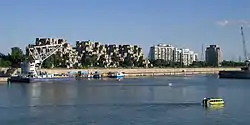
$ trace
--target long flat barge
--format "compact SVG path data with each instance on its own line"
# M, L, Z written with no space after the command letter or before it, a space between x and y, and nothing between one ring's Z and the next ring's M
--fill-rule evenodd
M73 77L60 77L44 78L37 78L27 77L17 76L13 76L9 78L7 82L14 83L26 83L41 82L56 81L75 80L75 78Z
M224 78L239 79L250 79L250 71L219 71L219 78Z
M219 71L218 75L220 79L221 78L225 78L238 79L250 79L250 71L249 64L248 66L242 67L240 71Z

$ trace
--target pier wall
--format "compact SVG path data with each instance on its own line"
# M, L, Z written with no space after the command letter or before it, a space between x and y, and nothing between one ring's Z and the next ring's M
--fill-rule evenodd
M6 83L8 78L9 77L0 77L0 84L4 83L2 82Z
M42 72L47 71L45 72L51 73L55 73L59 74L66 73L74 71L76 72L81 71L85 71L92 72L99 71L102 73L115 72L119 71L121 72L125 72L126 76L150 76L169 75L183 75L202 74L217 74L218 72L223 70L227 71L238 70L239 72L240 68L238 67L234 67L236 68L146 68L136 68L132 69L118 68L109 68L103 69L105 68L97 69L65 69L61 68L47 69L42 69ZM7 77L0 77L0 82L5 82L7 81ZM1 68L0 71L4 71L8 69L9 68ZM18 71L20 72L21 70L19 67Z
M180 74L189 73L193 74L208 73L217 73L222 70L230 71L235 70L240 70L240 67L234 67L232 68L135 68L131 69L121 68L108 68L92 69L94 68L86 69L73 69L59 68L47 69L43 69L40 71L45 71L49 73L67 73L71 71L75 71L76 72L81 71L85 71L92 72L99 71L102 73L114 72L121 71L119 72L124 72L127 74L155 74L170 73L175 74L173 73ZM0 71L4 72L9 68L0 68ZM21 70L19 67L18 71L20 72Z
M217 73L222 70L230 71L233 70L240 70L240 68L146 68L136 68L132 69L114 68L109 68L105 69L42 69L42 71L46 71L49 73L67 73L71 71L75 71L76 72L81 71L85 71L92 72L99 71L102 73L115 72L119 71L121 72L125 72L126 75L136 76L145 75L170 75L187 74L205 74L210 73L208 74L214 73L212 74Z

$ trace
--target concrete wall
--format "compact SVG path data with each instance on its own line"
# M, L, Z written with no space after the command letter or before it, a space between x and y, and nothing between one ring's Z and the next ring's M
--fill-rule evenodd
M124 72L127 74L131 74L152 73L180 73L184 71L187 73L217 73L222 70L230 71L231 70L240 70L240 68L238 67L234 68L146 68L148 69L142 68L126 69L120 68L108 69L110 68L105 69L101 68L103 69L62 69L64 68L60 69L42 69L43 72L46 71L49 73L67 73L71 71L76 71L74 72L81 71L85 71L92 72L99 71L102 73L115 72L119 71ZM0 68L0 71L5 71L9 68ZM20 72L21 70L19 67L18 71Z
M202 74L213 73L217 73L222 70L230 71L231 70L240 70L240 68L153 68L145 69L141 68L137 68L135 69L42 69L42 71L46 71L49 73L67 73L71 71L75 71L76 72L81 71L85 71L92 72L99 71L102 73L115 72L119 71L124 72L128 76L143 76L148 75L146 76L157 75L180 75L187 74L185 75L192 74ZM2 77L1 79L0 77L0 82L5 82L7 81L7 77ZM0 70L6 70L9 68L1 68ZM22 69L18 69L19 72Z
M47 71L49 73L66 73L70 71L76 71L74 72L81 71L86 71L91 72L100 71L102 73L115 72L119 71L124 72L127 74L131 74L146 73L175 73L182 72L184 71L188 73L189 72L200 72L213 73L217 73L222 70L228 70L226 71L235 70L240 70L240 68L150 68L146 69L142 68L136 68L134 69L42 69L42 71Z
M8 78L9 77L0 77L0 84L4 83L2 82L6 83Z

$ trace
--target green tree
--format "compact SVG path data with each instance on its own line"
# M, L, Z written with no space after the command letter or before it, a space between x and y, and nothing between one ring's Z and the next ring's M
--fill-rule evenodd
M91 55L90 59L91 57L91 65L96 66L97 66L98 61L97 58L98 60L98 55L94 54L95 55Z
M14 67L20 67L21 66L21 62L23 62L25 58L25 55L24 55L22 50L21 49L17 47L13 47L12 49L11 47L11 65Z
M53 60L52 62L53 56L52 56L50 57L44 61L43 65L41 66L44 68L53 68Z
M11 66L11 62L9 60L5 60L1 58L0 59L0 67L7 67Z
M203 61L195 61L188 67L206 67L206 63Z
M124 58L124 62L123 63L125 67L130 67L134 65L133 62L133 61L130 56L128 56Z
M144 56L140 56L138 61L138 65L139 67L143 67L144 65L144 61L145 61L143 57Z
M62 57L60 56L61 54L61 52L60 51L56 52L54 55L53 53L52 60L55 67L59 67L62 68L63 66L63 61L64 61Z
M173 62L173 67L180 68L184 66L184 63L182 62Z
M111 61L118 62L119 62L120 58L119 57L116 53L114 53L111 58L113 60Z
M115 65L118 66L123 63L120 63L120 57L115 53L114 53L111 58L112 62L111 65L117 64Z
M163 65L163 61L165 60L159 59L155 60L152 61L152 62L154 66L162 66Z
M66 68L68 63L67 64L67 60L69 60L69 54L63 54L63 56L61 61L62 61L61 67Z
M87 67L91 66L92 62L92 60L90 56L82 56L81 62L82 66Z
M91 66L92 62L91 56L90 58L88 55L86 59L85 57L85 64L87 67Z
M7 67L11 66L10 55L8 54L9 55L5 55L1 53L0 54L0 67Z
M243 62L227 61L223 60L225 61L222 61L221 65L225 67L234 67L245 66L245 63Z
M139 67L139 64L137 60L135 59L132 60L135 67Z
M175 66L175 63L171 61L167 61L162 59L159 59L155 60L150 60L151 64L153 64L153 66L160 67L166 67Z
M98 63L100 67L104 67L106 63L105 64L106 58L105 60L105 55L101 55L98 61Z

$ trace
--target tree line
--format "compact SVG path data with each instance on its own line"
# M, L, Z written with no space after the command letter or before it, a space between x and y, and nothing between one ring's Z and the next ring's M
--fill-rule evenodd
M23 52L20 48L16 47L12 47L14 48L11 48L11 53L7 54L7 55L0 53L0 66L3 67L12 67L16 68L20 67L21 63L25 60L25 56Z
M211 66L205 63L207 62L203 61L195 61L191 64L187 66L184 65L183 63L179 62L167 61L162 59L159 59L155 60L150 60L150 63L155 67L173 67L178 68L185 67L194 67L192 68L198 67L196 68L201 67L218 67L220 66ZM243 62L229 61L223 60L220 67L237 67L245 66L245 62Z

